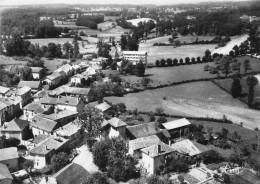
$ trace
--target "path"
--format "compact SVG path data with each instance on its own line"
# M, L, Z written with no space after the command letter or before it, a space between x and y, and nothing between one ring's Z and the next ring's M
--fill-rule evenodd
M73 160L73 162L80 165L86 169L89 173L93 173L99 171L97 166L93 163L93 157L92 153L91 153L86 145L84 145L78 148L78 149L80 152L78 156Z

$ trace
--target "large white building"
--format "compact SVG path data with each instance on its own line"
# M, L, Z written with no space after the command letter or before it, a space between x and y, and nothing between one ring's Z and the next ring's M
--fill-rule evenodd
M136 64L141 60L145 63L143 64L147 64L147 52L143 51L123 51L123 58L130 61L131 62L135 65Z

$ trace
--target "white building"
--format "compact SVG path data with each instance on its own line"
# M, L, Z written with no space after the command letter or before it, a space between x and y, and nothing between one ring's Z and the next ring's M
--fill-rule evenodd
M147 52L143 51L123 51L123 57L125 60L129 60L131 62L135 65L136 64L141 60L145 63L143 64L147 64Z

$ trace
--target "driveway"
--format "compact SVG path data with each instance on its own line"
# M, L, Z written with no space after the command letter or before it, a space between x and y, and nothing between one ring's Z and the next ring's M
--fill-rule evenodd
M93 163L93 156L91 152L89 150L87 146L88 145L83 145L80 147L76 149L79 150L79 154L78 156L74 158L73 162L80 165L86 169L89 173L93 173L99 171L97 166Z

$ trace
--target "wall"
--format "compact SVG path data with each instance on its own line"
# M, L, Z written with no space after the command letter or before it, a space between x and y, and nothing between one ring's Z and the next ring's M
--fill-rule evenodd
M11 137L18 138L20 140L22 140L22 136L21 132L15 131L9 131L7 132L1 131L1 134L6 136L7 139Z
M30 121L31 122L33 117L36 115L34 112L26 110L23 110L24 118L26 120Z
M39 129L34 127L32 127L32 132L34 136L34 137L40 134L51 135L50 133Z
M74 83L81 84L81 79L77 77L73 77L75 78L71 78L71 83Z
M33 79L38 79L39 81L40 77L40 74L38 73L32 73Z
M45 166L46 166L46 161L45 156L36 155L32 156L31 154L30 159L34 160L35 165L33 166L37 169L39 169Z
M154 174L154 159L146 154L144 153L142 153L142 158L143 166L147 173L150 174Z
M5 164L8 168L10 172L14 172L19 170L18 165L18 158L13 159L8 160L0 161L0 163Z
M76 112L78 112L77 109L78 111L77 106L72 106L68 104L69 105L63 105L59 104L58 103L57 108L63 110L68 110Z

